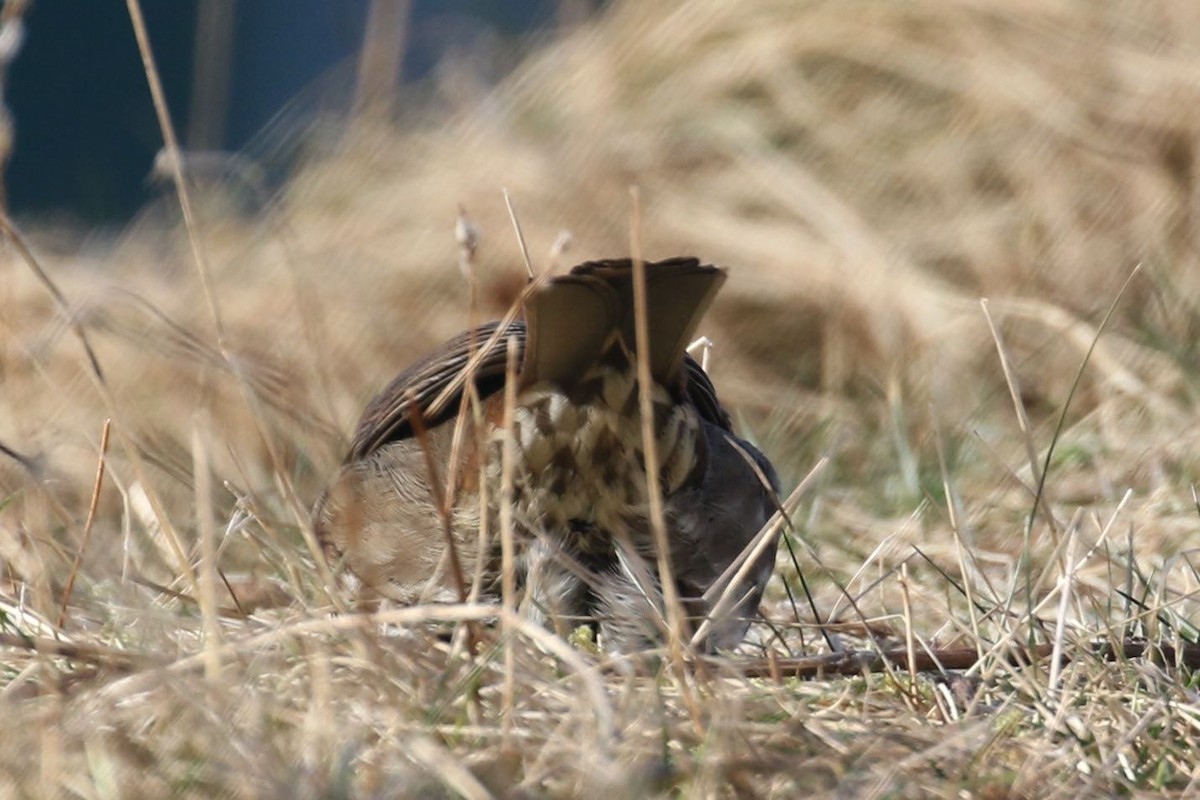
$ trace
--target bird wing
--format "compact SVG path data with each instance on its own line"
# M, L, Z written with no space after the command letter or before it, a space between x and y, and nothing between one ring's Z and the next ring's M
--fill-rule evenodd
M526 328L521 321L513 321L499 336L500 322L490 322L456 336L404 370L373 398L364 411L356 430L346 463L360 460L385 444L413 437L412 412L416 409L425 428L432 428L457 415L463 392L463 382L459 381L457 390L442 399L443 392L455 383L474 355L476 359L473 377L479 397L486 398L504 387L507 356L507 341L510 336L516 339L518 364L524 347ZM434 402L440 398L444 401L435 407Z
M473 361L472 379L482 400L504 388L508 338L515 338L523 385L548 379L568 387L598 359L614 332L624 337L630 353L634 351L632 280L632 263L627 259L581 263L567 275L554 278L525 303L527 322L513 321L502 329L499 322L488 323L457 335L400 373L368 404L357 427L346 462L358 461L386 444L413 437L412 413L415 408L423 426L430 429L456 416L466 383L460 377ZM728 431L731 421L718 402L716 391L700 364L686 354L685 348L725 276L725 271L690 258L678 258L646 265L650 339L655 345L651 355L653 379L676 392L682 384L684 396L695 405L700 417Z

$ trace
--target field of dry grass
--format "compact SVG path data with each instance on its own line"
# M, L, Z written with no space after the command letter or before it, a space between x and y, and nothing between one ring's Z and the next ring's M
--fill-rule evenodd
M115 239L63 237L30 221L26 241L64 300L58 302L15 246L0 257L0 797L1044 797L1181 795L1197 791L1200 715L1196 684L1200 346L1200 6L1181 0L1121 4L1057 0L627 3L545 44L500 89L474 95L445 72L438 111L400 126L348 125L338 144L303 162L275 202L255 217L230 213L213 190L199 198L194 249L183 226L149 218ZM740 430L773 458L789 491L823 457L829 462L800 501L763 609L767 617L737 654L679 672L613 661L514 619L508 641L492 630L474 655L446 632L496 611L472 606L388 610L376 618L337 613L306 539L307 510L338 463L364 401L414 356L467 324L471 315L453 233L460 204L480 228L480 314L499 316L520 289L525 273L501 192L510 191L537 266L629 254L630 185L639 186L646 257L692 254L729 267L731 276L706 323L714 379ZM799 676L797 658L836 651L901 654L882 665ZM959 670L934 666L967 653ZM564 229L572 247L552 256Z

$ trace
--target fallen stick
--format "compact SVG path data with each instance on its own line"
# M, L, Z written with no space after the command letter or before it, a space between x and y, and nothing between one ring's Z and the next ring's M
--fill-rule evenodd
M757 658L739 664L741 672L748 677L812 678L882 672L890 665L901 670L909 670L910 651L905 647L886 651L861 650L812 656L784 658ZM1083 656L1112 661L1141 658L1157 653L1159 663L1182 666L1192 669L1200 668L1200 644L1186 644L1154 643L1143 640L1126 640L1120 643L1102 642L1084 643L1063 652L1062 657L1064 663ZM980 661L979 650L964 647L912 652L916 672L958 671L970 669ZM1014 665L1029 664L1050 659L1054 646L1048 643L1031 647L1013 647L1005 660Z

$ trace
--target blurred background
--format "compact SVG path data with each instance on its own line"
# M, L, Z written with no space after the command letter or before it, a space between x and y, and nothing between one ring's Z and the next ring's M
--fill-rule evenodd
M148 200L145 179L162 142L125 5L42 3L29 4L23 20L28 37L7 78L8 108L19 123L20 146L15 150L7 178L13 213L63 216L80 224L121 224ZM146 23L172 113L187 149L252 152L260 158L280 158L287 149L287 137L296 136L319 115L347 115L352 107L356 61L367 29L369 1L275 0L248 2L233 0L158 0L144 4ZM402 47L393 87L426 81L447 58L470 67L477 80L492 84L509 72L539 33L582 20L593 7L588 1L527 0L501 4L469 0L394 2L389 23Z

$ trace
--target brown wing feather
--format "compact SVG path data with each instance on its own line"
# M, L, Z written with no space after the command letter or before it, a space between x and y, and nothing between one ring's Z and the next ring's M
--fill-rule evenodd
M461 388L449 395L436 411L431 406L462 372L474 352L485 350L473 376L480 398L486 398L504 387L508 335L515 337L518 345L518 364L525 344L525 325L519 321L513 321L503 336L492 338L500 323L490 322L458 335L404 370L371 400L359 421L346 463L360 460L383 445L414 436L409 412L414 404L420 410L422 422L429 429L455 417L463 395Z

